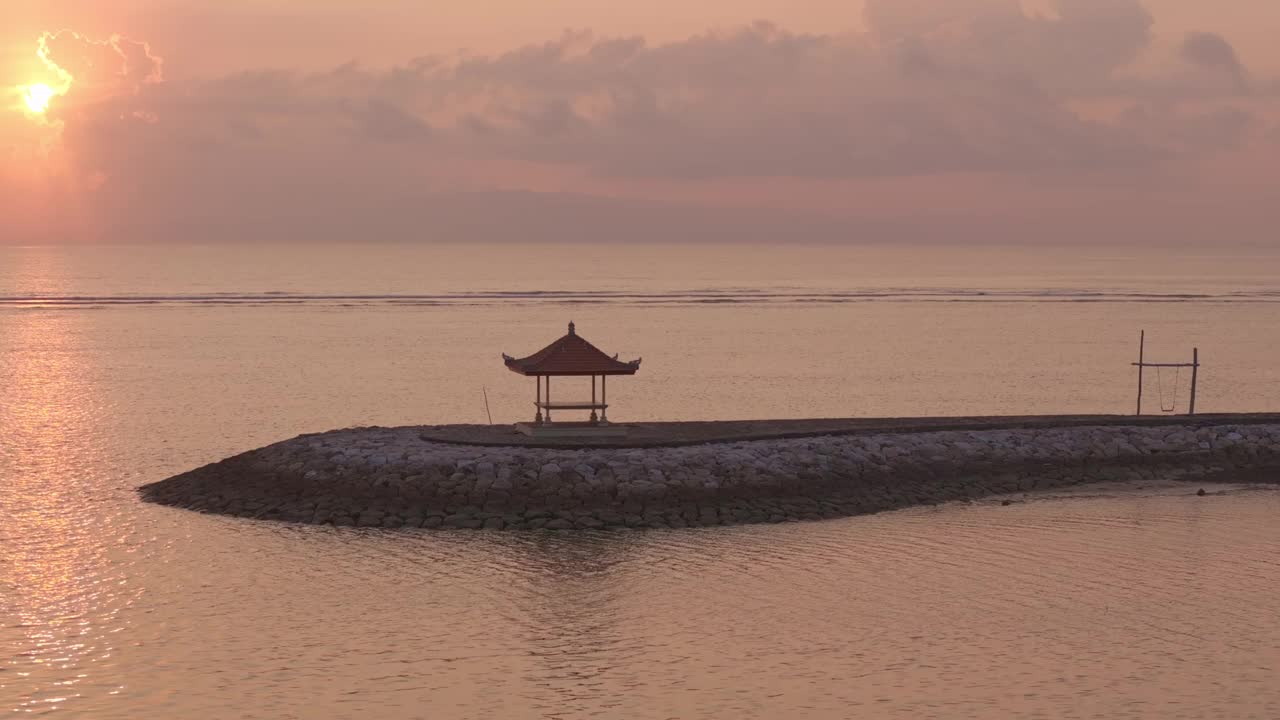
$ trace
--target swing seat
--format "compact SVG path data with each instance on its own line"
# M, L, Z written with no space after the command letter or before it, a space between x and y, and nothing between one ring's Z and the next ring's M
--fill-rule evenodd
M1157 381L1158 399L1161 411L1165 413L1175 413L1177 405L1177 394L1180 381L1181 368L1175 368L1175 375L1168 404L1165 401L1165 395L1163 375L1164 368L1157 367Z

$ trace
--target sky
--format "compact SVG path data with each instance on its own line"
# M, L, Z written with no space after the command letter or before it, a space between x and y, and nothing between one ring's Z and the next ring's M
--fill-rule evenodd
M0 44L0 243L299 241L615 241L1224 243L1273 243L1280 216L1280 46L1280 4L1245 0L752 0L618 4L568 0L425 3L414 0L44 0L7 10Z

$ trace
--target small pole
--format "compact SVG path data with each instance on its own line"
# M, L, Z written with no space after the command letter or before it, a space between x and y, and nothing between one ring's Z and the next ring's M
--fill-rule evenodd
M607 415L607 375L601 375L601 403L602 407L600 420L601 424L608 424Z
M487 388L482 385L482 392L484 396L485 407L489 425L493 424L489 403L487 397Z
M550 405L551 401L550 386L551 377L549 374L546 378L546 388L545 399L546 403L545 414L547 423L552 423L551 409Z
M1142 416L1142 402L1143 384L1144 362L1145 338L1145 330L1142 330L1140 336L1140 346L1138 366L1138 377L1137 406L1136 415Z
M1192 376L1188 415L1195 415L1197 386L1199 362L1198 357L1198 348L1193 348Z
M535 375L536 385L536 397L535 406L536 408L535 423L540 425L543 421L542 408L542 380L541 376Z

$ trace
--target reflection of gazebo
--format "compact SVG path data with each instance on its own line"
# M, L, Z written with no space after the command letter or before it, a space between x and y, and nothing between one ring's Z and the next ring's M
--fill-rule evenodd
M552 411L569 410L591 410L589 424L577 427L602 427L607 425L607 377L614 375L633 375L638 371L641 361L621 362L616 356L610 357L576 334L574 323L569 322L567 334L535 354L519 359L504 354L503 358L508 369L525 376L534 376L537 381L535 427L548 426L552 423ZM591 400L552 401L551 380L553 376L591 377ZM596 376L600 377L600 396L597 402ZM523 425L526 430L533 429Z

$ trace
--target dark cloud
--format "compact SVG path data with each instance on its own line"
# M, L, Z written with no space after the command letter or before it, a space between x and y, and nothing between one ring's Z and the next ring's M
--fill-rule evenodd
M1235 149L1245 145L1261 123L1255 114L1237 107L1224 107L1192 115L1183 132L1183 142L1190 147L1224 150Z
M873 177L951 172L1049 171L1148 162L1159 154L1135 135L1076 117L1055 93L1061 73L1090 72L1073 54L1084 36L1072 39L1062 23L1073 23L1079 33L1093 33L1110 16L1141 45L1150 17L1133 13L1130 3L1088 4L1078 0L1063 5L1064 20L1021 19L1008 45L1031 49L1044 35L1065 34L1063 55L1044 55L1031 64L997 60L983 31L975 30L966 40L921 38L893 43L880 36L798 34L761 22L730 32L709 33L654 47L637 38L597 38L587 33L568 33L557 40L495 56L467 58L457 63L426 61L388 73L351 77L358 86L394 91L425 115L452 116L451 106L467 107L466 114L432 124L490 138L486 149L509 158L580 166L606 176L700 179L732 176ZM1050 80L1008 68L1042 68ZM989 3L1010 14L1007 3Z
M1205 153L1230 150L1241 147L1251 140L1262 125L1261 119L1254 113L1236 106L1226 106L1192 110L1182 109L1166 103L1134 105L1121 116L1120 123L1165 148L1184 157L1196 157Z
M1218 34L1205 32L1192 32L1185 37L1180 48L1181 56L1189 63L1204 70L1227 75L1243 90L1248 84L1247 72L1240 60L1232 44Z
M932 56L946 58L947 62L993 74L1019 74L1031 77L1046 88L1075 90L1099 87L1118 69L1133 61L1149 44L1154 20L1139 0L1055 0L1053 17L1027 15L1016 0L866 0L865 19L880 41L907 43L917 52L926 47Z
M431 130L428 124L394 104L383 100L375 99L351 111L361 135L377 141L396 143L425 141L431 137Z

